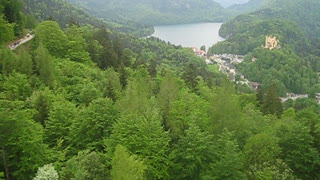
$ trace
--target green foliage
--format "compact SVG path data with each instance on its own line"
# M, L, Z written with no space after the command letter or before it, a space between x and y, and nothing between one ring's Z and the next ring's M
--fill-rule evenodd
M279 139L279 145L282 150L281 157L288 165L292 169L294 173L298 178L307 179L311 179L319 177L318 170L320 166L319 155L319 151L313 147L313 138L310 134L310 128L302 125L301 123L294 121L289 117L284 121L280 122L276 130L276 134Z
M48 165L44 165L44 166L39 168L37 172L36 177L33 178L33 180L58 180L59 178L59 176L56 170L55 170L53 165L51 164L46 164Z
M271 1L266 1L265 5L261 9L251 13L241 15L223 24L220 30L220 35L228 40L219 43L213 46L209 50L209 54L221 54L223 53L248 55L244 63L240 65L239 69L249 80L261 83L265 88L275 83L281 96L283 96L288 92L292 92L302 94L308 93L310 89L318 83L318 61L316 60L319 55L315 49L318 49L316 44L320 25L316 22L314 18L320 17L318 10L320 3L316 0L308 0L301 4L300 1L280 0L275 0ZM280 43L279 49L273 50L258 48L265 45L265 37L270 35L275 36ZM257 62L252 60L257 58Z
M24 0L24 5L23 7L24 11L31 15L40 22L51 18L59 23L61 27L65 27L69 25L76 24L89 24L93 25L98 26L103 24L103 22L92 16L91 16L83 9L72 5L63 0L54 0L56 1L48 0L44 0L40 1L34 0Z
M2 87L3 91L3 92L0 93L1 97L10 101L21 100L21 101L25 100L31 95L32 91L32 89L29 80L27 76L19 73L14 72L8 77L5 80Z
M87 1L79 0L70 0L70 1L83 6L89 9L104 18L118 21L121 20L129 21L138 22L142 24L149 24L153 25L166 24L190 23L194 22L215 21L223 21L226 17L226 13L222 11L223 9L218 3L211 1L202 1L194 0L186 2L182 1L173 3L172 1L166 0L159 0L153 1L149 0L147 1L135 0L131 1L127 0L122 4L115 1L106 2L94 0Z
M282 113L283 109L282 106L281 101L277 92L276 89L275 85L273 84L265 90L260 88L259 87L259 91L262 91L262 99L258 97L258 99L261 103L261 109L264 114L269 114L276 115L279 117Z
M52 165L43 165L53 163L62 180L77 179L181 179L297 179L319 179L320 159L320 129L319 120L320 106L314 99L318 89L318 78L314 72L319 70L317 43L312 41L313 49L301 37L294 24L281 20L265 20L250 15L244 24L236 23L229 38L231 44L244 40L242 52L251 51L256 45L260 46L266 33L278 36L283 49L270 51L258 48L247 56L243 65L239 65L239 69L246 72L247 77L262 83L262 91L258 91L257 98L255 94L236 93L234 85L218 72L215 66L208 67L204 60L194 55L191 49L173 45L156 38L136 38L129 35L116 32L104 27L82 26L72 19L64 32L54 21L45 21L35 28L36 38L15 51L0 47L0 149L1 157L0 170L6 179L31 179L48 173L56 177ZM277 94L283 95L288 91L310 93L312 97L284 103L284 114ZM33 1L25 0L27 9L31 7L47 7L63 1ZM68 16L62 17L68 4L63 2L58 11L52 12L59 15L60 25ZM34 9L39 17L49 13L48 9ZM1 0L0 11L3 15L4 6ZM78 12L70 9L70 15ZM255 57L258 61L250 62ZM249 25L254 20L254 26ZM303 58L306 52L311 52Z
M114 156L112 159L112 165L111 176L113 180L125 180L129 179L136 180L142 180L146 179L145 176L145 171L147 167L142 160L141 160L135 155L130 155L128 151L125 147L121 145L117 145L116 150L115 148Z
M11 50L7 49L0 49L0 68L1 73L5 75L9 75L10 73L14 71L14 70L17 66L16 61L17 57L16 56Z
M3 17L3 16L0 15L0 45L4 43L5 42L12 40L14 37L14 27L13 25L8 23Z
M31 107L35 110L34 119L35 121L41 123L44 127L45 125L49 115L49 111L51 107L52 103L53 96L49 89L47 87L46 89L39 91L33 91L33 93L30 98Z
M161 84L160 82L159 93L157 97L158 101L158 102L165 125L167 126L167 121L169 114L169 112L172 107L174 102L177 98L179 91L180 84L179 83L178 78L177 80L173 73L173 72L168 71L162 79Z
M165 122L166 127L169 131L171 136L174 141L185 135L185 130L187 130L192 122L197 124L197 125L203 129L207 129L206 122L207 122L209 118L207 113L208 103L209 102L204 101L199 97L192 93L190 93L185 90L181 90L179 93L178 99L172 103L167 120Z
M157 179L166 178L168 175L168 165L169 161L168 156L168 152L169 138L168 133L166 133L161 125L161 121L159 113L157 109L150 103L146 108L144 114L138 113L134 113L126 115L124 113L122 116L114 125L112 134L107 144L107 148L115 148L118 143L128 148L129 151L141 157L144 161L148 167L146 171L146 177L149 179Z
M246 162L247 166L257 165L261 165L267 162L275 162L275 160L279 157L280 153L280 148L278 144L279 139L274 136L273 134L267 133L262 133L253 136L249 138L244 148L245 150Z
M44 132L42 126L36 123L32 119L32 111L27 109L23 109L22 103L18 101L10 101L0 100L0 120L1 118L0 127L0 133L1 143L0 143L2 154L4 158L4 164L3 168L7 170L8 176L17 179L22 179L26 178L31 179L34 175L38 167L40 167L47 163L50 158L50 152L46 145L44 144L43 140L43 136Z
M243 173L244 163L243 155L242 153L239 149L237 144L236 141L232 140L232 134L227 131L224 131L219 137L217 141L215 143L211 153L212 153L213 157L213 162L211 163L210 164L208 169L204 174L202 178L205 179L238 179L240 180L247 179L244 172Z
M298 179L293 175L293 171L288 167L286 163L279 159L278 159L274 162L276 163L266 163L266 162L260 165L254 165L250 167L250 172L248 173L250 178L250 179L273 180L293 180Z
M17 72L19 72L25 74L29 76L33 74L33 61L31 56L26 50L22 49L20 50L19 48L18 54L19 56L17 58L17 67L15 68Z
M48 119L45 124L46 136L48 144L53 147L58 144L59 141L63 141L63 143L64 147L70 144L67 139L69 135L71 129L71 125L73 124L76 119L77 115L77 110L74 104L68 101L64 100L59 100L55 102L53 102L50 106L50 110L48 115Z
M55 68L53 63L53 59L46 48L40 42L40 44L36 50L35 51L35 55L34 59L36 66L37 73L39 74L40 78L45 84L49 86L53 86L54 81L55 77Z
M60 174L60 179L63 180L67 180L71 179L78 180L89 179L100 180L104 180L109 178L109 172L106 166L106 161L104 157L101 153L85 151L80 151L77 156L75 156L68 160L62 170Z
M83 108L80 112L79 117L75 119L71 128L70 139L73 145L78 149L89 149L100 150L100 151L104 149L104 142L103 144L104 139L110 137L112 129L112 126L118 118L118 112L112 101L108 99L99 98L90 103L88 107Z
M48 49L49 53L53 56L58 57L64 57L66 54L66 46L68 41L67 37L63 31L60 28L57 22L51 21L44 21L38 25L34 31L35 31L36 37L39 41L41 41L45 48Z
M87 64L90 60L90 56L89 52L86 51L87 47L87 44L83 36L83 34L84 34L82 29L73 25L66 30L66 33L68 37L67 48L68 50L66 54L66 57L69 58L74 61L85 62L87 62Z
M234 93L234 89L228 85L225 85L225 87L219 88L219 87L214 90L215 91L210 98L210 104L209 108L210 114L211 114L207 123L207 127L209 131L214 133L218 133L222 132L223 129L227 128L227 129L232 131L236 129L242 117L241 109L239 100L238 100L236 95Z
M303 93L307 93L317 82L318 75L312 69L309 63L305 60L295 55L288 51L274 50L257 49L252 52L253 53L248 55L244 63L239 66L240 71L244 73L251 80L257 82L261 82L263 87L268 87L274 84L280 96L284 96L286 92ZM254 62L252 62L252 58L258 59Z
M4 0L0 2L0 3L3 7L3 9L1 13L3 13L4 17L4 18L7 22L11 24L14 29L14 34L17 36L22 34L23 32L24 24L23 13L21 12L22 6L22 1L18 0L13 1L5 0Z
M174 149L171 156L173 156L173 162L171 170L170 169L172 179L200 179L200 173L205 169L208 164L210 151L210 147L212 146L212 139L213 137L206 132L202 132L198 126L193 123L191 123L190 127L185 131L185 135L181 137L178 142L174 145Z

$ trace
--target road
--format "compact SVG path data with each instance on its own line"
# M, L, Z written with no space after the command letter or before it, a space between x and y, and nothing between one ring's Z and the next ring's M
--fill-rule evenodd
M13 50L14 50L23 44L33 39L35 36L34 34L29 34L29 32L26 36L18 40L17 40L11 44L9 46L10 49Z

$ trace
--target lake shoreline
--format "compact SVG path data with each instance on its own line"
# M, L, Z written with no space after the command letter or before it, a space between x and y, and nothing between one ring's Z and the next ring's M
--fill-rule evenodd
M183 47L195 47L199 49L204 45L207 49L216 43L224 40L225 39L219 36L219 30L221 27L222 23L217 23L206 22L202 23L179 24L169 25L164 25L154 26L155 32L151 35L147 37L155 37L175 45L180 45Z

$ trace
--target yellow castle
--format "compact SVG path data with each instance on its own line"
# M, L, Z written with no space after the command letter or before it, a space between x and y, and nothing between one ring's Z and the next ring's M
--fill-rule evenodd
M278 44L279 46L279 42L275 36L266 36L265 48L267 48L271 50L279 47Z

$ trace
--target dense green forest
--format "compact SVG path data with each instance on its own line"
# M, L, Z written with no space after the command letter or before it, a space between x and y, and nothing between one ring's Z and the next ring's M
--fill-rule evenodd
M268 1L264 8L253 13L241 15L225 23L220 30L220 35L228 40L217 44L210 48L209 53L212 54L216 53L249 54L246 59L245 63L239 64L239 70L250 80L262 83L262 86L267 87L274 83L277 85L278 92L284 96L286 92L303 93L313 93L314 89L319 89L320 58L318 37L319 33L318 29L320 26L315 19L320 18L319 10L320 2L316 0L308 0L301 3L301 1L278 0L276 1ZM265 45L265 36L276 36L280 43L280 49L270 51L260 47ZM252 59L258 59L254 63Z
M0 179L13 180L27 179L100 180L111 179L116 180L171 179L175 180L196 179L210 180L215 179L273 179L320 179L320 106L314 99L301 99L281 104L276 84L260 88L257 93L247 94L235 89L234 85L223 75L215 71L201 58L194 55L191 49L175 46L155 38L140 39L105 27L93 24L71 23L62 19L33 21L35 38L13 51L6 46L15 39L24 35L29 22L36 17L31 14L21 12L23 5L20 1L4 0L0 3L0 151ZM265 53L266 58L279 57L286 61L286 56L282 50L266 52L259 48L247 58ZM286 49L297 58L290 60L300 67L299 56L294 53L295 45ZM41 12L47 13L45 8Z
M207 22L220 22L225 21L240 14L247 12L252 12L264 6L267 0L200 0L179 0L175 1L165 0L124 0L120 1L112 0L107 0L103 1L97 0L67 0L70 2L80 6L86 8L91 12L96 15L103 18L108 21L123 21L136 22L139 24L155 25L172 24L194 23Z
M101 26L105 26L113 30L117 31L122 32L136 36L145 36L151 34L153 31L153 27L135 22L127 20L119 20L103 19L89 15L88 11L84 9L70 4L63 0L23 0L24 4L23 9L24 12L34 18L33 21L37 20L39 22L46 20L53 20L57 21L62 28L64 28L71 24L75 24L84 25L88 24L99 27ZM31 21L25 23L33 25L35 23Z
M123 1L113 0L102 1L98 0L68 0L71 2L82 6L88 8L92 12L101 17L107 19L119 19L128 20L136 22L143 24L153 25L168 24L175 24L186 23L222 21L226 20L227 15L223 7L219 4L211 0L181 0L177 1L165 0L121 0Z

